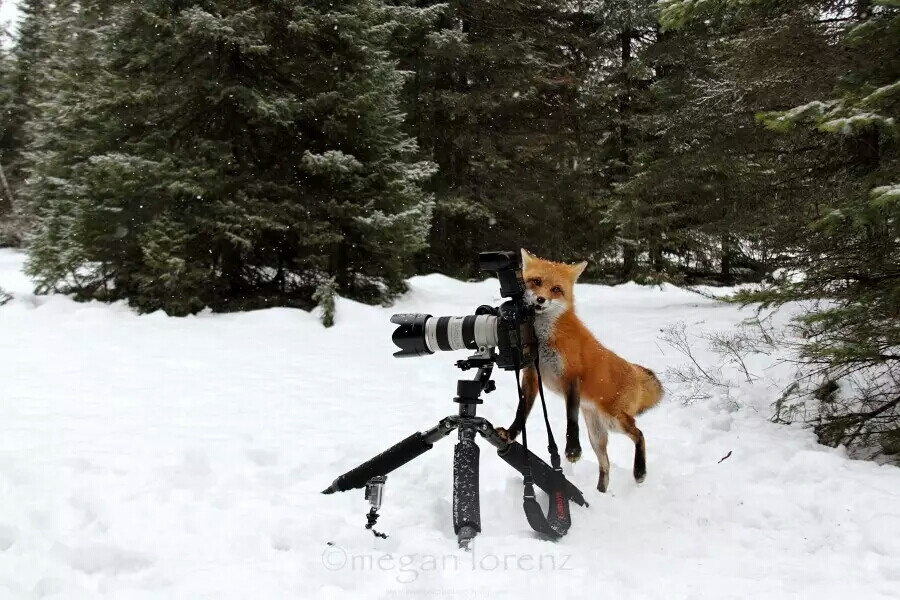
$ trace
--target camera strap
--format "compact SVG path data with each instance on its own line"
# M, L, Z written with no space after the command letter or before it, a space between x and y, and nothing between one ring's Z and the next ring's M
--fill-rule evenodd
M535 364L538 377L538 386L548 438L548 449L551 459L551 465L556 476L552 482L549 491L550 500L546 517L536 499L533 477L527 443L527 434L524 417L525 401L522 391L519 368L515 370L519 400L518 410L522 412L522 444L525 450L526 459L523 471L524 479L524 490L523 507L530 526L536 531L554 539L558 539L566 534L572 523L569 508L569 499L566 489L564 476L562 472L560 456L550 426L538 362L536 359Z

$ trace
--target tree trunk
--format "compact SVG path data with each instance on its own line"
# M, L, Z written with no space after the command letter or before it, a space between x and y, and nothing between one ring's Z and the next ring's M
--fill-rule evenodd
M15 212L15 200L5 175L2 163L0 163L0 184L2 188L4 196L8 205L8 213L11 214ZM5 212L1 210L0 211L0 216ZM2 208L2 203L0 203L0 210Z
M632 46L633 32L629 30L621 32L621 57L622 79L622 89L619 101L619 117L620 121L619 132L620 151L621 153L623 164L627 164L628 157L626 139L628 135L628 129L626 116L630 107L631 93L631 80L627 71L632 59Z
M725 233L721 235L721 261L720 265L721 269L720 275L723 282L732 282L731 266L732 258L733 241L730 234Z
M627 138L628 134L628 127L627 116L630 106L631 87L630 80L627 70L632 58L631 51L633 32L625 29L620 35L621 45L621 65L622 87L619 98L619 136L620 176L621 180L625 180L627 175L629 158ZM636 233L637 225L637 214L626 215L626 221L623 225L631 238L630 243L623 244L623 279L627 281L633 278L636 270L638 241Z
M655 272L660 273L664 270L662 251L662 241L660 233L655 227L650 233L648 242L651 267Z
M334 277L339 293L346 293L353 290L353 280L349 268L349 254L346 240L343 240L336 244L331 255L329 273Z
M635 247L629 244L625 244L623 247L623 280L627 281L633 279L636 268L636 264L637 252Z

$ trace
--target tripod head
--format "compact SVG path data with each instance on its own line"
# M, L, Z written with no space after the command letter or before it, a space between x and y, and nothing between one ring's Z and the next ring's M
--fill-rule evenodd
M496 355L493 347L489 347L472 355L466 359L456 361L456 365L461 371L466 371L473 368L488 368L492 370L496 360Z
M496 384L491 378L496 358L495 348L487 347L466 359L457 361L455 366L464 372L475 367L479 370L473 379L459 379L457 385L457 396L454 401L460 403L467 403L478 404L483 403L479 396L481 392L490 393L496 389Z

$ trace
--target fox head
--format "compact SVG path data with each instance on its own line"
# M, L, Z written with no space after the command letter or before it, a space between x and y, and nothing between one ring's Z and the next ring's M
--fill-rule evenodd
M583 262L573 265L541 259L522 249L523 276L527 290L525 299L534 305L537 315L554 318L573 308L574 304L573 292L574 284L587 266L587 262Z

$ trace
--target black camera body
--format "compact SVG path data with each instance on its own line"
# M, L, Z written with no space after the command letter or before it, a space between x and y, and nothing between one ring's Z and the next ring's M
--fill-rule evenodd
M401 350L395 353L396 357L422 356L440 350L448 351L466 349L482 351L488 348L497 348L494 360L497 366L506 370L523 369L533 364L537 355L536 338L534 330L534 308L525 301L526 289L522 273L520 253L507 251L480 252L478 265L481 270L496 273L500 283L501 296L508 299L497 308L485 305L478 308L476 314L463 317L434 317L424 314L394 314L390 322L399 325L391 338Z
M521 255L517 252L502 251L498 252L484 252L479 255L479 265L481 270L495 272L499 278L501 296L509 299L494 310L498 318L497 327L498 342L495 362L498 367L507 370L523 369L533 364L537 354L534 327L535 309L525 301L526 288L522 272Z

